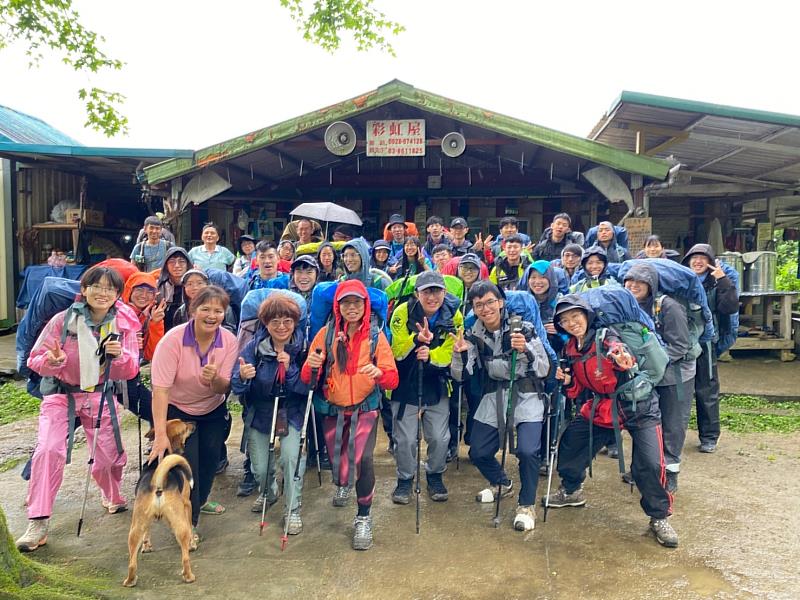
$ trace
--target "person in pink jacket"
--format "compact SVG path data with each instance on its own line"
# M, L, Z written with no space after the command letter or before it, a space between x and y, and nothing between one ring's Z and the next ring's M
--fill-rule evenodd
M94 429L108 364L110 380L130 380L138 373L139 353L137 335L141 325L130 308L118 301L125 285L118 273L106 267L95 266L87 270L81 278L81 297L66 310L55 315L45 327L34 345L27 362L29 368L42 376L43 401L40 408L38 442L33 456L27 503L29 521L27 532L15 542L20 551L32 551L47 542L49 522L56 496L62 482L64 467L71 459L74 417L80 418L90 448L96 432L98 436L92 474L102 493L102 506L111 514L124 511L127 505L120 488L126 457L118 430L112 423L112 410L117 416L123 411L110 392L106 397L99 430Z

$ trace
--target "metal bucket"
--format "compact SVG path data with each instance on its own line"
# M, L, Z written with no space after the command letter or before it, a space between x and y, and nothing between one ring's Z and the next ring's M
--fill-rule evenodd
M747 266L745 273L745 290L751 292L769 292L775 290L777 258L777 253L769 251L753 252L742 254L743 261Z
M745 283L744 275L745 269L744 261L741 253L729 251L718 255L719 260L726 263L738 272L739 278L739 286L742 287Z

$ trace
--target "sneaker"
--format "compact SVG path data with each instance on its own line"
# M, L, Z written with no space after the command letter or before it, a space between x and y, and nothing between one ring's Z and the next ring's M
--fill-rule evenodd
M539 476L542 477L547 477L548 473L548 465L544 462L540 465L539 470Z
M716 450L716 442L712 441L710 442L701 442L698 450L702 453L714 453Z
M608 445L607 448L607 454L609 458L613 459L617 459L619 456L619 452L618 448L615 444L613 445Z
M567 493L564 487L560 485L559 489L548 497L542 499L542 503L544 506L546 501L548 508L556 508L573 506L575 507L585 505L586 501L583 488L581 487L572 493Z
M245 497L250 496L257 488L259 486L251 472L247 471L246 470L244 479L239 483L237 490L237 497Z
M456 459L457 454L456 447L452 447L448 448L448 451L446 457L446 463L449 463Z
M284 514L284 527L288 518L288 527L287 531L288 535L297 535L301 533L303 529L303 525L299 509L294 509L296 510L291 511L288 515Z
M277 502L277 498L271 495L267 496L260 494L257 498L253 503L251 507L251 512L257 513L261 513L263 511L264 501L266 500L268 504L267 507L268 508Z
M520 531L530 531L534 529L535 525L535 514L533 506L526 506L518 505L513 524L515 530Z
M217 465L217 467L215 473L217 475L224 473L228 466L229 466L229 462L226 456L225 458L221 459Z
M621 477L623 482L629 485L633 485L634 481L633 476L631 471L626 471Z
M673 495L677 492L678 488L678 472L666 471L666 488L667 492Z
M664 546L673 548L678 546L678 536L677 534L666 518L662 519L658 519L650 518L650 528L656 536L658 542Z
M387 453L393 456L394 454L394 443L391 441L390 441L387 448Z
M443 482L442 475L441 473L431 473L426 474L427 486L429 497L436 502L444 502L448 500L448 491Z
M49 518L44 519L29 519L27 530L21 537L16 540L16 548L21 552L31 552L42 546L46 545L47 541L49 525Z
M373 544L372 525L372 521L371 516L356 516L354 520L354 532L352 545L354 550L367 550L371 548Z
M476 501L480 503L493 503L495 500L495 493L498 486L491 486L480 491L476 496ZM508 478L507 483L501 484L501 499L511 495L513 491L513 481Z
M332 500L332 505L335 507L345 507L348 503L352 487L344 486L337 486L335 494Z
M397 485L391 496L392 501L396 504L406 505L409 504L412 488L413 479L398 479Z
M332 464L326 452L320 456L320 468L323 470L332 471Z

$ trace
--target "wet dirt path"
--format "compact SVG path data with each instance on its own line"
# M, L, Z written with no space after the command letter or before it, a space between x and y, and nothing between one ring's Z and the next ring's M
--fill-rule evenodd
M680 535L680 548L671 550L660 547L648 530L637 492L619 481L616 462L600 455L587 486L587 507L551 510L546 524L538 507L536 531L524 535L511 530L514 501L503 501L504 522L500 529L492 528L493 507L475 504L473 495L485 485L474 467L462 459L460 472L452 464L444 477L451 494L448 503L430 503L423 487L421 535L414 534L414 505L394 506L388 498L394 486L394 469L381 432L376 452L375 547L364 554L349 549L356 504L337 509L330 505L333 488L328 476L319 489L314 470L307 474L303 503L304 533L290 538L286 552L280 552L280 505L272 506L263 538L258 536L258 516L249 511L252 499L234 497L242 466L237 444L242 427L237 423L228 445L233 464L216 482L212 497L228 507L225 515L201 518L200 529L205 541L191 559L198 582L188 585L180 582L179 550L164 524L153 528L154 553L141 557L138 588L127 590L117 585L124 578L127 561L126 539L131 512L112 516L102 513L98 488L91 486L83 537L75 537L85 474L86 448L77 449L57 501L49 544L35 554L39 558L110 576L109 598L284 598L297 594L302 598L675 598L797 598L800 582L797 565L800 554L800 435L736 435L725 432L717 454L703 456L696 451L696 433L690 432L672 523ZM25 528L24 499L27 485L19 477L21 465L0 476L0 498L14 536ZM132 494L137 474L135 426L126 430L126 444L130 451L124 486ZM541 477L538 495L543 493L547 481Z

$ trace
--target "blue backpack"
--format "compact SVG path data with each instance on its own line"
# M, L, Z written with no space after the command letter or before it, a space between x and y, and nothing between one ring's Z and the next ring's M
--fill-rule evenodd
M333 302L339 281L318 283L314 288L312 294L311 307L309 319L309 340L313 340L316 335L329 321L333 312ZM367 292L370 298L371 314L380 321L380 326L387 338L391 343L391 335L389 331L387 314L388 306L388 299L385 292L376 288L368 287Z
M718 338L715 344L715 352L718 357L735 344L738 336L739 318L738 311L729 315L718 315ZM723 261L721 261L721 266L727 277L730 278L736 287L737 292L741 291L738 272L731 266Z
M614 225L613 227L617 246L627 249L629 248L628 234L626 228L623 226ZM585 247L589 247L597 243L597 236L598 226L593 226L588 231L585 237Z
M210 284L223 288L229 296L230 300L230 305L235 316L239 319L242 303L245 296L248 291L247 281L226 271L210 268L205 270Z
M505 305L506 311L510 314L521 316L524 321L530 322L533 326L537 336L541 341L551 362L551 366L558 364L558 358L555 352L550 345L548 340L547 333L541 321L539 309L538 305L533 295L526 291L516 290L505 291ZM471 308L464 318L464 325L465 329L471 328L475 323L477 318Z
M297 327L307 334L309 321L308 317L307 302L300 294L288 290L264 288L247 292L242 302L237 338L238 338L240 352L252 338L260 325L257 317L259 308L265 299L274 294L282 294L293 300L299 306L301 315Z
M691 348L686 357L690 359L696 359L701 353L700 344L710 341L714 338L714 327L712 314L708 306L706 294L700 281L692 270L671 260L655 258L657 259L634 259L621 264L618 272L620 281L623 281L630 268L638 264L652 265L657 270L659 281L659 290L655 291L654 316L656 320L660 319L663 296L667 295L681 303L686 310L688 319Z

